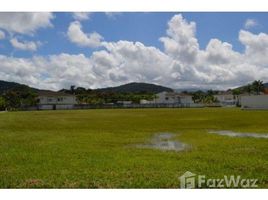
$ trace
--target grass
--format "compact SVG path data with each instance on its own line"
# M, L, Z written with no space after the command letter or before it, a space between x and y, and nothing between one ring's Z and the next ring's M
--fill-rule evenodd
M200 109L122 109L106 110L102 109L94 110L50 111L20 112L0 113L0 188L7 188L137 188L179 188L179 178L185 171L190 171L196 174L203 174L210 178L221 178L225 175L240 175L244 178L257 178L259 187L268 188L268 139L244 138L238 138L209 134L207 130L230 130L240 132L268 133L268 111L243 111L236 109L211 108L207 109ZM135 145L145 143L155 134L160 132L170 132L176 134L176 138L192 147L185 151L177 152L135 148Z

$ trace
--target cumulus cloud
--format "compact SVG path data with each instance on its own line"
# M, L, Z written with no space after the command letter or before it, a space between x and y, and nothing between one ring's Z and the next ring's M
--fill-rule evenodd
M52 13L44 12L19 12L21 13L13 12L1 12L0 15L0 28L1 28L11 33L28 34L32 35L37 30L41 28L51 27L53 26L51 22L51 21L54 17Z
M5 33L4 32L0 30L0 40L4 39L5 37Z
M69 26L67 33L67 35L70 41L80 46L89 47L95 48L96 47L100 46L103 39L103 37L99 34L95 32L88 34L83 32L82 27L82 25L77 21L73 21Z
M244 28L247 29L249 29L258 25L258 22L254 19L247 19L244 24Z
M159 41L163 42L166 54L173 58L179 65L175 71L180 72L180 77L187 77L187 83L192 86L197 85L200 87L211 87L215 88L217 86L224 88L240 85L256 79L267 79L264 74L268 69L263 67L268 65L267 54L268 56L267 47L268 49L267 38L267 34L261 33L258 35L242 30L239 32L239 40L246 48L245 53L240 53L233 50L232 45L226 42L223 42L215 38L210 40L205 50L201 50L199 47L198 41L195 35L196 27L195 22L189 22L180 15L175 15L168 23L168 28L166 32L167 36L161 37Z
M139 42L119 41L117 42L104 42L103 46L106 48L106 51L96 52L91 57L94 69L96 73L101 74L104 78L104 80L110 80L110 84L114 85L119 83L123 83L131 81L144 82L150 82L155 83L160 82L164 83L166 77L170 73L172 61L170 58L158 49L154 47L149 47Z
M195 36L196 29L196 25L195 22L189 22L185 19L183 18L181 14L177 15L175 15L168 23L168 28L166 32L167 36L163 37L160 38L160 41L164 43L165 52L169 55L185 64L191 64L195 62L196 61L198 52L199 46L198 42Z
M73 18L76 20L81 21L90 19L90 17L91 13L89 12L74 12L73 14Z
M268 61L268 56L267 58L268 52L268 35L265 33L254 34L250 32L243 30L242 29L239 33L239 39L241 43L245 46L245 59L246 59L248 63L260 66L267 67Z
M1 62L0 71L0 80L6 80L13 81L26 84L33 86L38 86L39 80L40 82L40 77L39 70L33 61L33 59L20 58L10 57L2 55L0 55L0 64Z
M147 46L140 42L125 41L121 40L114 42L102 41L102 37L98 36L93 40L91 34L83 33L81 24L77 21L70 24L68 31L69 40L81 46L95 47L101 45L103 49L94 51L89 57L82 54L75 55L65 54L52 55L45 57L40 56L27 59L4 56L0 56L0 79L20 82L36 87L51 89L56 89L67 88L72 85L94 88L119 85L133 81L140 82L148 82L160 84L175 88L188 88L192 87L201 88L226 89L232 87L241 85L257 79L268 80L268 35L264 33L255 34L244 30L239 30L238 39L245 48L244 52L238 52L234 50L232 44L222 41L217 38L212 38L204 49L200 49L198 41L195 35L196 30L196 26L195 22L189 22L180 15L175 15L168 21L166 34L160 39L164 46L164 51L152 46Z
M92 74L90 60L82 54L75 55L63 54L58 55L53 55L46 57L38 56L40 57L32 57L31 59L23 58L17 58L0 55L0 64L1 62L0 71L0 80L7 80L27 84L31 86L40 88L57 90L61 88L69 88L71 84L80 85L87 87L92 87L93 83L95 82L95 78Z
M218 39L211 39L208 44L205 51L207 62L212 63L218 65L229 64L232 62L234 65L234 62L240 59L240 54L234 51L233 52L232 45L226 42L223 42Z
M15 48L19 50L32 51L36 51L41 44L41 42L37 41L39 42L27 41L18 41L18 39L16 38L12 38L10 41L11 45Z

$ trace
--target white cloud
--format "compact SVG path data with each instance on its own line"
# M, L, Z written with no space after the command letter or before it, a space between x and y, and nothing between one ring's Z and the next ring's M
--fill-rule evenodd
M81 46L97 46L102 45L102 50L94 51L89 58L83 54L74 55L66 54L52 55L45 57L21 58L17 58L5 56L0 56L0 79L20 82L36 87L50 89L56 89L67 88L72 85L94 88L119 85L133 81L142 82L148 82L160 84L175 88L185 88L194 87L203 88L226 89L230 87L237 86L247 83L256 79L268 80L268 35L265 33L254 34L248 31L242 30L239 33L239 40L245 47L245 51L241 53L234 50L232 44L220 40L216 38L210 40L205 49L200 49L197 39L195 35L197 25L193 22L189 22L180 15L176 15L169 21L166 35L160 38L164 45L164 52L157 48L152 46L146 46L140 42L123 41L111 42L101 42L101 38L99 35L96 43L90 35L83 32L80 22L75 22L71 23L68 31L68 35L71 41Z
M184 64L189 64L194 63L197 58L198 48L199 50L199 45L197 39L195 38L196 26L195 22L192 22L188 23L188 21L183 18L181 14L177 15L175 15L168 23L168 28L166 32L167 36L159 38L161 42L163 42L165 50L166 53L171 56L175 59L179 60Z
M46 57L34 57L30 59L24 58L17 58L0 55L0 80L6 80L13 81L26 84L35 87L47 89L52 89L57 90L63 88L69 88L73 84L78 85L82 85L86 87L91 87L95 81L93 73L91 67L90 60L82 54L75 55L63 54L53 55Z
M92 55L91 59L93 64L93 68L95 73L101 75L103 78L103 86L108 84L115 85L119 83L124 83L132 81L143 82L150 82L155 83L160 82L164 84L167 79L164 78L171 72L172 68L172 59L166 55L158 49L154 47L148 47L139 42L120 41L116 42L106 42L103 44L106 49L105 51L96 52Z
M16 38L12 38L10 41L10 42L14 48L21 50L30 51L36 51L41 44L41 42L37 41L39 42L27 41L18 41L18 39Z
M5 39L5 33L4 32L0 30L0 40Z
M93 13L87 12L74 12L73 14L73 18L76 20L81 21L90 19L90 15Z
M51 27L53 26L51 22L51 21L54 17L52 13L42 12L35 13L27 12L19 12L21 13L14 12L8 13L10 12L1 12L0 15L0 28L1 28L11 33L27 34L31 35L35 33L38 29L42 28Z
M234 51L233 52L232 45L226 42L223 42L217 39L211 39L208 44L205 51L206 55L206 58L209 63L211 63L219 65L224 64L228 64L231 62L233 63L239 59L240 59L240 54Z
M70 41L80 46L88 47L92 47L92 48L100 46L103 38L101 35L95 32L88 34L84 33L82 29L82 25L77 21L73 21L69 26L67 33L67 35Z
M268 34L264 33L254 34L248 31L242 30L239 33L239 39L241 43L245 46L245 58L248 63L260 66L267 67L268 65Z
M33 86L37 86L39 85L40 77L39 75L37 66L35 64L32 59L19 58L4 56L5 55L0 55L0 64L1 62L0 71L0 80L6 80L27 84Z
M249 29L258 25L258 22L254 19L247 19L245 22L244 27L245 29Z
M268 60L266 55L268 55L267 48L268 48L267 39L267 35L262 33L257 35L242 30L239 34L239 40L246 46L246 50L245 54L242 54L233 50L232 45L226 42L223 42L218 39L211 39L205 50L200 50L197 38L195 36L196 26L195 22L188 22L180 15L175 15L168 23L167 36L161 37L159 40L163 42L166 54L172 57L179 64L175 71L175 73L179 72L179 82L183 84L183 80L187 81L187 84L202 87L211 87L215 88L217 86L224 88L240 85L256 79L268 79L263 73L268 70L259 66L268 65Z

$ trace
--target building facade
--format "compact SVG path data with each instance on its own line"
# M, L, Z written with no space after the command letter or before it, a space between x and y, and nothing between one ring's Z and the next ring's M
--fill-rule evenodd
M235 106L237 104L238 100L238 96L231 94L233 93L227 92L222 92L222 93L215 95L213 95L218 101L219 102L221 106Z
M187 94L178 93L174 92L163 92L156 94L156 97L154 101L157 104L193 104L192 96Z
M44 91L42 91L38 93L38 109L43 110L52 110L69 109L73 109L74 105L77 104L76 97L73 95L60 92Z

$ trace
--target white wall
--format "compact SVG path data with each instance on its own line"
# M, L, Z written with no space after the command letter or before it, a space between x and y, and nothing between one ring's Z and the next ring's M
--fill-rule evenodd
M42 105L57 104L76 104L76 100L75 96L55 96L57 97L53 96L39 96L40 101L39 103L40 105L44 104Z
M228 94L224 95L214 95L215 99L216 97L218 101L221 102L235 102L235 99L233 95L231 94Z
M181 103L186 104L193 104L194 103L192 99L192 96L182 96L181 99Z
M150 100L152 101L148 100L142 99L140 100L140 104L154 104L156 102L154 100Z
M189 104L194 103L192 99L192 96L182 95L181 95L177 93L174 94L176 95L169 95L170 93L165 92L161 92L156 95L155 103L157 103L162 104L160 103L167 104L172 104L176 103Z
M250 96L242 96L241 99L241 107L244 108L251 108L255 109L253 108L260 109L268 109L268 95L252 95Z

